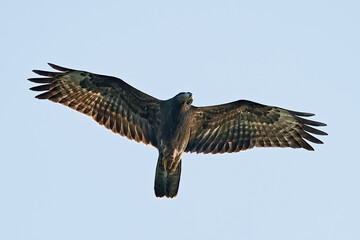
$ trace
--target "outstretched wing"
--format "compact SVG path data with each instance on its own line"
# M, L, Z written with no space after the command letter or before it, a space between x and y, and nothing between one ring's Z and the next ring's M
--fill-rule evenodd
M244 100L221 105L205 107L193 107L193 121L191 124L190 140L186 149L187 152L208 153L230 153L253 148L254 147L280 147L303 148L310 150L314 150L305 140L315 143L322 144L322 141L309 134L326 135L326 133L310 126L326 126L326 124L305 119L301 117L313 116L314 114L291 111L276 107L268 106Z
M136 89L118 78L90 73L88 72L70 69L54 65L55 64L48 64L53 68L61 72L52 72L37 70L32 71L46 78L30 78L29 81L36 83L44 84L30 88L30 90L37 91L46 91L36 96L39 99L48 99L62 104L87 115L91 116L95 121L116 133L139 142L152 145L157 147L156 132L159 125L159 118L160 100L150 96Z

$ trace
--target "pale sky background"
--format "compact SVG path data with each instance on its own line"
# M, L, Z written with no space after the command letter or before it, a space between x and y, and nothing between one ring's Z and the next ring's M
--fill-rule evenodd
M360 239L360 205L359 183L360 160L358 152L360 114L359 85L360 73L360 1L296 1L59 1L2 1L0 11L1 114L0 207L0 239L8 240L149 239L274 239L278 240L327 239ZM184 154L179 196L172 200L155 198L153 191L154 174L158 154L156 149L116 135L97 124L91 119L59 104L35 99L36 93L27 90L34 85L25 79L35 76L31 69L51 70L47 62L83 70L120 77L133 86L160 99L167 99L184 90L194 93L194 106L210 105L245 99L294 110L316 113L312 120L326 122L328 126L320 129L330 134L321 138L325 145L314 145L315 151L284 149L255 149L235 154L211 155Z

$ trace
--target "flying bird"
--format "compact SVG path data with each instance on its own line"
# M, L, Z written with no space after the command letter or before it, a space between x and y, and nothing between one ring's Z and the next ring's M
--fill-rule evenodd
M118 78L62 67L49 63L57 72L34 70L32 71L44 77L38 78L29 78L28 80L41 85L30 88L30 90L43 92L35 97L41 99L48 99L62 104L91 117L97 122L117 134L145 144L149 144L158 149L159 153L156 169L154 189L156 197L165 197L172 198L177 195L180 181L182 154L186 152L206 153L228 153L237 152L257 147L278 147L303 148L311 151L315 150L307 141L319 144L324 143L310 134L323 135L328 134L313 127L327 126L326 124L306 119L315 114L287 110L279 107L269 106L246 100L240 100L225 104L203 107L192 106L193 96L191 92L182 92L167 100L160 100L140 91Z

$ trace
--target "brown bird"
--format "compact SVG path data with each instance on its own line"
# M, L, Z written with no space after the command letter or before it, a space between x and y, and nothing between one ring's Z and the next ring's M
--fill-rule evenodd
M307 141L319 144L324 143L310 134L327 135L326 133L312 127L326 126L326 124L302 118L311 116L315 114L292 111L277 107L264 105L246 100L242 100L220 105L204 107L192 106L193 96L190 92L183 92L167 100L160 100L144 93L129 85L119 78L95 74L84 71L69 69L52 64L48 64L53 68L61 72L33 70L33 72L46 77L38 78L31 78L27 80L41 85L30 88L31 90L44 92L35 97L39 99L48 99L62 104L92 117L95 121L116 133L139 142L151 145L158 149L159 153L155 176L155 196L160 197L166 196L172 198L177 195L180 181L182 153L186 152L207 153L228 153L237 152L255 147L279 147L302 148L312 151L314 150Z

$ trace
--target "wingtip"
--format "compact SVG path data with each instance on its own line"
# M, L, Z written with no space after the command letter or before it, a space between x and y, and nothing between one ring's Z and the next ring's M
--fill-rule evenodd
M291 113L297 116L307 117L311 117L316 115L313 113L302 112L294 111L290 111Z
M68 68L62 67L60 66L52 63L48 63L48 65L54 69L58 70L59 71L68 72L73 70Z
M35 91L45 91L50 90L50 89L52 86L52 84L44 84L46 85L41 85L35 86L30 88L30 90Z
M312 121L313 124L311 125L320 127L327 126L327 124L322 122Z

